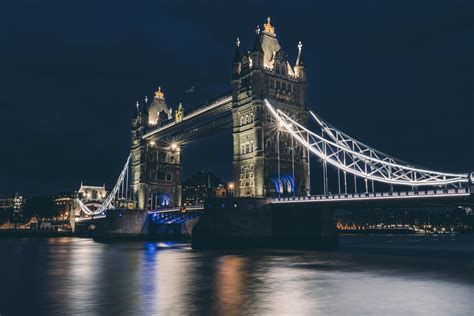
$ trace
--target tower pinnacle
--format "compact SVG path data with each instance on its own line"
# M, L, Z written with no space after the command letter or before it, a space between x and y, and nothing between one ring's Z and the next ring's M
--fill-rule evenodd
M161 90L161 86L159 86L157 91L155 93L155 99L164 100L165 98L164 99L164 94Z
M275 27L271 25L271 19L269 16L267 19L267 23L264 24L264 32L271 35L275 35Z
M299 41L298 46L298 54L297 59L295 65L296 67L303 66L304 66L304 61L303 57L302 50L303 45L302 45L301 41Z

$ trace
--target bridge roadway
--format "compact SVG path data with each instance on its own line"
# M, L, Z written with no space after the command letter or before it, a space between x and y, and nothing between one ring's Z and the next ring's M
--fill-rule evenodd
M355 206L356 208L362 205L369 205L375 207L379 205L384 207L397 206L411 206L415 207L420 206L474 206L474 195L471 188L450 189L422 190L414 191L390 192L377 193L358 193L338 194L289 197L282 197L272 198L271 204L280 204L284 205L299 204L314 204L330 207L348 207Z
M157 138L162 139L171 139L175 138L182 142L186 142L210 133L215 133L221 130L227 130L232 128L232 96L229 94L225 94L200 107L196 108L188 113L185 113L182 121L178 123L174 120L170 120L157 127L143 135L143 139Z
M319 195L271 198L270 204L282 204L287 205L304 203L309 204L313 203L318 205L338 208L340 206L346 208L354 205L356 208L362 205L357 202L370 202L370 206L376 207L378 205L391 207L385 203L390 201L395 206L474 206L474 194L471 188L450 189L422 190L414 191L399 191L378 193L357 193L339 194ZM180 207L175 207L151 210L146 213L151 214L160 214L160 218L165 216L168 213L180 213L186 216L186 212L199 212L205 210L202 204L197 206L191 206L184 209ZM98 215L93 217L75 218L75 222L82 222L105 219L107 215ZM362 204L367 206L367 203Z
M184 209L180 207L163 208L161 209L147 211L147 213L152 215L159 214L160 218L165 217L169 214L181 214L185 217L188 213L196 213L202 211L205 207L202 205L195 206L191 206ZM106 215L99 214L94 216L88 217L76 217L74 221L79 223L83 222L92 222L98 220L102 220L106 218ZM129 210L132 211L134 210Z

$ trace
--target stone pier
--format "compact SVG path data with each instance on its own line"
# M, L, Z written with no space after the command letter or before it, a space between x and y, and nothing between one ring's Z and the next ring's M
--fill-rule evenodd
M193 249L258 248L278 248L327 249L334 248L337 244L337 233L332 209L320 209L313 205L281 205L271 204L269 198L221 198L208 201L205 206L205 212L193 230Z

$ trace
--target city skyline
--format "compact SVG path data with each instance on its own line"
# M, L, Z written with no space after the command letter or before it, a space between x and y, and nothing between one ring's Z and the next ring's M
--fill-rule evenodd
M0 131L4 136L4 153L1 157L0 195L8 195L16 191L29 195L74 190L81 182L111 185L129 151L130 137L130 122L136 100L142 102L146 94L149 98L160 85L174 109L182 101L186 111L230 89L232 59L235 38L240 37L242 47L252 49L255 24L262 24L267 15L271 16L280 40L291 61L296 59L298 40L302 41L310 87L310 108L362 141L405 160L448 172L465 172L474 169L472 158L473 149L463 137L472 134L472 74L473 30L465 24L473 8L437 3L413 5L412 10L404 11L386 4L352 6L351 14L343 13L330 5L318 4L317 18L312 19L302 10L307 3L303 2L285 12L259 5L249 14L236 19L224 14L229 8L218 7L206 11L206 5L195 9L202 13L196 17L187 15L180 4L166 4L155 20L145 18L150 12L135 9L126 13L128 7L118 4L115 8L118 16L111 16L108 26L101 26L101 18L108 7L92 7L85 5L76 9L91 18L88 24L78 30L77 23L68 24L63 15L70 10L58 4L54 11L48 11L49 4L12 3L14 13L34 17L19 28L10 16L2 20L7 24L5 50L2 57L6 71L1 85L8 88L0 98L2 109ZM186 176L199 169L209 169L226 180L231 178L231 150L222 150L222 154L203 157L199 155L211 146L231 147L230 132L197 142L184 149L183 158ZM43 14L51 15L51 22L35 24ZM373 12L384 13L383 19L372 16ZM51 28L60 21L65 28ZM123 23L119 17L132 16ZM32 100L20 97L26 93Z

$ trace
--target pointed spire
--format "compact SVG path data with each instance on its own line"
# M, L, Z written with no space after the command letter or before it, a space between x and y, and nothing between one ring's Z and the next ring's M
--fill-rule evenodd
M140 113L139 106L139 101L136 101L136 103L134 111L134 118L136 118L139 114Z
M144 99L146 105L148 102L148 98L146 95Z
M239 63L241 61L240 48L240 42L239 38L237 38L236 43L236 47L234 56L233 61L235 63Z
M303 57L302 50L303 45L302 45L301 41L299 41L298 46L298 54L295 66L304 66L304 61Z
M256 35L252 52L259 52L263 53L263 50L261 45L260 36L260 28L257 24Z

